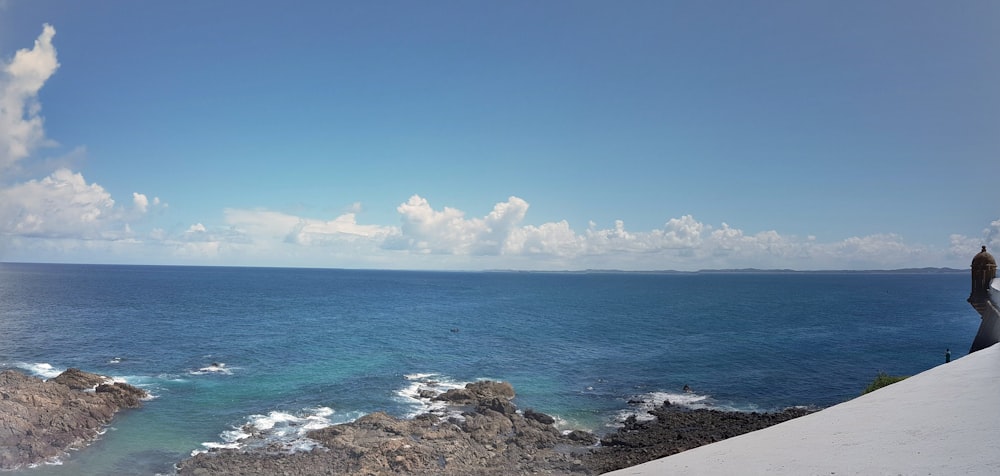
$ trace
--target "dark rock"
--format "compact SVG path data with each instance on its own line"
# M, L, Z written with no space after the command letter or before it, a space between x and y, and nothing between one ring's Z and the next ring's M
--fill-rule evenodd
M142 390L122 382L116 382L111 384L104 383L97 386L95 390L96 393L105 394L109 395L112 402L120 408L138 408L141 404L141 400L149 395Z
M524 411L524 417L528 419L534 420L544 424L548 424L550 425L555 423L555 419L549 415L543 413L537 412L529 408Z
M475 401L475 394L468 389L462 388L464 389L451 389L442 394L437 395L433 400L455 403L471 403Z
M633 416L628 418L622 428L601 438L600 447L593 449L584 460L586 465L600 473L616 470L674 454L689 449L760 429L807 414L816 410L797 408L788 409L774 413L758 413L730 412L704 409L690 410L665 404L649 412L657 418L650 421L639 421Z
M516 394L511 384L507 382L480 381L467 384L466 389L470 390L481 398L488 397L504 397L508 399L513 399Z
M580 440L562 436L554 427L519 415L512 401L514 389L507 383L477 382L438 396L440 400L455 404L466 410L461 419L446 421L434 415L422 415L410 420L400 420L378 411L348 423L311 431L308 436L323 446L312 451L278 455L223 449L200 454L179 464L179 475L288 474L292 475L329 474L379 475L386 474L435 475L499 475L541 473L558 475L593 474L579 459L582 448Z
M79 448L97 437L98 433L120 409L139 406L146 395L144 391L123 383L107 384L108 378L74 369L69 370L46 382L11 370L0 372L0 463L0 470L10 470L37 463L56 457L71 449Z
M81 371L75 368L70 368L50 380L65 385L71 389L78 390L93 389L100 384L106 382L108 378L98 375Z
M425 389L422 388L418 390L418 395L421 399L422 398L430 399L436 396L437 396L438 392L434 391L435 390Z
M512 386L506 382L481 381L467 384L463 389L451 389L442 394L435 396L433 400L449 402L455 404L476 404L498 398L509 400L514 398L515 394Z
M503 415L511 415L516 413L517 408L509 399L502 397L492 397L478 402L480 411L487 409L498 412Z
M595 444L599 441L597 437L592 433L586 431L578 430L573 430L566 435L567 438L573 441L587 445L591 445Z
M307 452L288 453L218 449L187 459L178 465L178 475L310 475L314 474L367 475L407 474L412 475L477 475L496 476L518 474L578 475L597 474L634 465L701 445L758 429L805 414L808 410L794 409L776 413L747 413L684 409L678 406L665 405L650 411L657 419L645 422L630 417L621 429L604 437L596 448L597 437L585 431L573 431L563 436L552 424L553 417L527 409L523 415L513 411L514 390L508 383L478 382L434 397L464 412L461 418L444 419L428 413L409 420L400 420L383 413L372 413L353 422L313 431L307 435L322 446Z

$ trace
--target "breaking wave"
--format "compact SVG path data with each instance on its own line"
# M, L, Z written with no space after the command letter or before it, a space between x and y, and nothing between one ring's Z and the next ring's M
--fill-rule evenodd
M263 447L288 453L300 451L310 451L322 445L306 436L309 432L327 427L335 424L348 422L360 417L361 413L349 413L338 419L333 418L335 411L329 407L316 407L293 413L278 411L272 411L267 414L257 414L249 416L243 425L221 433L221 442L206 442L201 444L205 449L193 450L192 456L213 449L238 449L243 450Z
M649 412L667 402L674 405L690 409L712 409L728 411L738 411L737 408L719 404L708 395L687 391L682 393L662 392L651 392L635 396L628 401L628 407L617 413L610 426L621 426L628 418L633 417L639 421L649 421L656 418Z

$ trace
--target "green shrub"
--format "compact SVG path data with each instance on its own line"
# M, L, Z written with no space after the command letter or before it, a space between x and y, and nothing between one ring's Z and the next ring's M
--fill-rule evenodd
M907 376L890 376L884 372L880 371L875 378L865 389L862 394L866 394L883 387L898 382L907 378Z

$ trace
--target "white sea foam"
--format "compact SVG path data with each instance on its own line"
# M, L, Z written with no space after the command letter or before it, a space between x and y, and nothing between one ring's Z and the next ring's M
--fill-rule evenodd
M280 448L286 452L309 451L320 446L318 442L307 438L308 432L355 419L358 415L344 415L343 421L333 421L334 409L327 407L319 407L305 410L299 414L277 411L273 411L265 415L261 414L250 415L244 425L221 433L222 442L211 442L201 443L205 450L194 450L191 455L205 452L211 449L243 449L259 447Z
M593 425L582 422L575 419L569 419L557 414L546 413L554 419L553 427L560 431L564 436L576 430L594 431ZM519 412L524 413L519 410Z
M109 376L102 382L103 384L126 383L145 390L148 395L141 400L147 401L155 399L159 397L152 390L155 386L152 378L143 376ZM17 362L12 365L27 371L32 375L48 380L61 374L65 369L55 367L48 363L33 363ZM97 384L93 388L84 390L91 392L96 390ZM179 379L173 381L184 381ZM162 378L161 375L156 378Z
M27 371L33 375L46 379L54 378L63 372L66 369L60 369L54 368L50 363L34 363L16 362L15 366Z
M125 383L141 389L148 395L140 400L147 401L160 397L154 392L157 388L157 379L164 379L160 376L154 377L144 376L131 375L127 376L112 376L104 383Z
M404 387L396 391L397 401L407 404L412 410L404 416L408 419L424 413L431 413L443 416L462 418L461 411L446 415L448 407L447 402L433 400L433 397L452 389L464 388L468 382L458 381L437 373L414 373L403 376L408 382ZM422 393L428 396L421 396Z
M611 426L619 426L630 417L634 416L637 421L649 421L656 418L650 412L669 400L670 404L692 409L706 409L711 408L725 410L732 410L734 409L716 405L709 395L698 394L693 392L674 393L668 392L650 392L633 398L629 402L629 407L618 412Z
M56 457L52 457L45 460L39 463L28 464L26 468L33 469L37 468L43 465L48 466L59 466L63 465L63 461L57 455Z
M195 370L189 371L189 374L195 375L216 374L232 375L232 367L227 367L225 363L218 362L214 362L206 366Z
M407 374L403 377L408 380L424 380L439 375L435 373L415 373L411 374Z

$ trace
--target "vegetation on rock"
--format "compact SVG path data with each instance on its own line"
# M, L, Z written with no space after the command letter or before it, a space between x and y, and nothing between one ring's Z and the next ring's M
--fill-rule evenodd
M866 394L878 389L903 380L907 378L907 376L891 376L884 372L880 371L875 378L865 389L861 394Z

